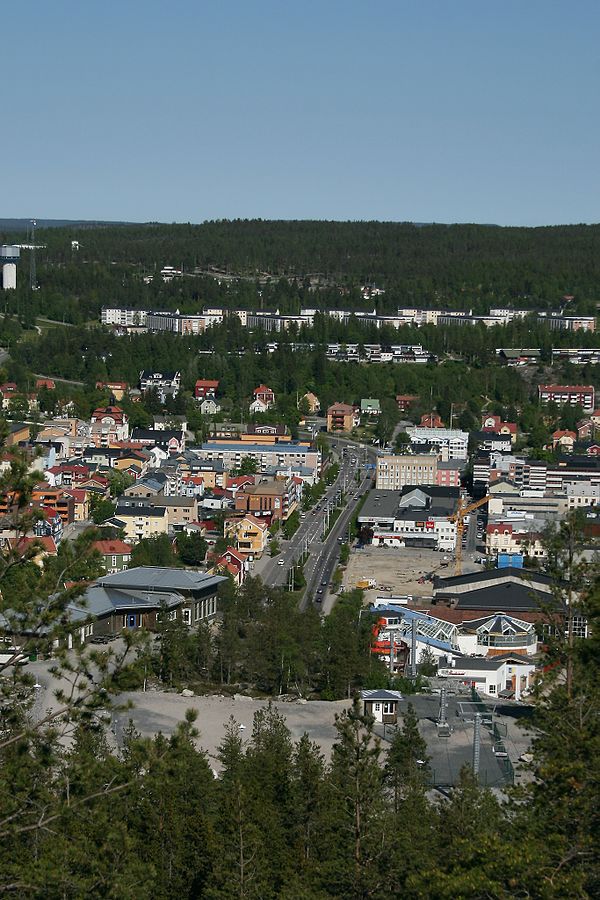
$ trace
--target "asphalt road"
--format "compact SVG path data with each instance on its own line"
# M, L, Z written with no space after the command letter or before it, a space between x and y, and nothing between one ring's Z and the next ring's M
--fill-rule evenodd
M264 557L256 565L254 574L260 575L265 583L273 586L287 584L290 568L296 564L305 552L310 553L304 568L307 585L300 608L305 609L308 604L315 601L325 614L329 612L333 599L327 590L338 562L340 547L360 496L371 486L372 470L366 467L372 462L377 452L372 448L364 447L360 449L355 443L336 436L329 436L339 458L340 471L335 483L328 487L324 495L313 509L305 514L298 529L290 541L281 541L282 551L276 558ZM326 539L324 535L329 526L329 518L342 494L346 495L345 504ZM343 455L344 448L348 452Z

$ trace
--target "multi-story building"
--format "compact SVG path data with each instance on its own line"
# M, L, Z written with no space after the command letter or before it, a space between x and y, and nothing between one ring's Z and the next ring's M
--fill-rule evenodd
M434 427L434 428L417 426L406 429L412 445L418 453L420 445L425 444L436 448L440 453L443 459L467 459L469 434L460 430Z
M64 526L71 523L75 520L75 503L73 498L60 488L54 488L46 483L40 483L34 489L31 495L31 499L34 505L38 506L51 508L58 513Z
M567 500L567 506L569 510L584 508L589 508L600 504L600 484L587 480L571 482L565 484Z
M253 390L253 401L257 403L257 401L265 405L267 409L271 408L275 403L275 395L272 389L265 385L262 384Z
M283 480L277 480L251 485L247 485L236 493L235 500L235 510L245 513L250 513L258 518L267 516L274 520L287 520L292 513L296 510L301 499L301 480L294 478Z
M172 312L168 311L147 312L146 324L147 330L151 332L169 332L181 335L198 334L202 333L206 327L206 317L202 314L180 314L179 311Z
M154 388L157 392L161 403L165 402L167 396L176 397L180 391L181 379L181 374L179 371L171 372L156 372L144 370L140 374L140 389L143 393Z
M226 536L234 539L236 548L255 557L262 555L267 545L268 526L266 521L260 519L253 515L248 513L240 519L233 519L228 521L226 525Z
M594 316L569 315L551 313L550 315L544 314L539 314L539 321L547 325L553 330L594 332L596 327L596 320Z
M92 549L97 551L104 557L104 564L107 574L115 573L127 568L131 559L132 546L121 540L115 539L110 540L101 540L95 541L92 545Z
M398 490L407 485L435 485L437 481L438 457L434 454L406 454L402 455L387 455L378 457L376 472L376 490Z
M499 554L506 554L513 555L522 554L531 558L541 559L547 557L547 550L544 544L542 536L539 532L532 530L530 523L525 519L518 521L501 521L489 522L487 526L485 543L487 556L495 557Z
M126 540L136 542L143 539L155 537L159 535L168 533L168 518L166 509L162 507L155 507L146 501L145 505L134 506L119 502L114 516L109 519L107 523L122 529Z
M219 386L219 380L198 379L195 384L194 392L195 400L202 401L206 399L215 400L217 391Z
M350 432L360 423L360 417L355 407L344 403L334 403L327 409L327 432Z
M398 408L399 412L405 412L415 403L419 400L418 395L400 394L396 396L396 401Z
M148 313L146 310L121 308L102 308L101 313L101 322L103 325L127 327L138 326L145 326Z
M257 444L240 441L228 443L213 442L204 443L200 448L194 448L194 453L200 461L221 461L226 470L238 469L246 457L255 460L258 473L265 473L269 470L288 470L293 473L300 470L311 479L317 478L321 470L321 452L309 445L294 441L280 442L269 444Z
M574 385L540 384L538 387L538 396L540 403L545 404L552 402L560 405L581 406L585 412L593 412L595 405L595 390L593 386L589 385Z
M120 407L114 406L96 408L91 415L90 440L94 447L109 447L120 441L128 440L129 433L129 419L127 415Z
M376 546L415 547L453 551L456 545L456 523L449 520L458 505L459 489L446 489L435 486L408 486L399 491L378 490L370 493L358 517L359 524L372 532L371 543Z
M166 517L166 531L173 532L181 530L185 527L198 519L198 502L196 497L176 496L166 496L162 494L148 497L137 497L130 495L124 495L119 498L117 512L120 519L126 509L148 511L151 517L156 510L164 510Z

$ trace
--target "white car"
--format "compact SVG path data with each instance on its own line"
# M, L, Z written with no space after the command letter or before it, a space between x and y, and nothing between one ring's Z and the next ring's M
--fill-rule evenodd
M277 566L282 566L284 565L284 561L283 559L279 559L277 564L279 565Z

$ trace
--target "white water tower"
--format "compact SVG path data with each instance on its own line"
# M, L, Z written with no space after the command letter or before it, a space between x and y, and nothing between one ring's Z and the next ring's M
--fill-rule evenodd
M12 290L16 289L17 281L17 263L20 257L20 247L13 245L2 245L0 248L0 264L2 271L2 280L1 285L4 290Z

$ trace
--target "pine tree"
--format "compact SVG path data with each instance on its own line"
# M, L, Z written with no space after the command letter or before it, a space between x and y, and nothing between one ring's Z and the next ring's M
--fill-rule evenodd
M398 729L390 745L385 764L385 774L386 782L392 791L394 810L398 814L401 801L412 791L423 791L428 781L430 772L426 740L419 734L418 721L413 705L409 703L406 712L403 717L402 727Z
M388 819L384 797L380 742L373 734L373 718L362 713L360 700L356 697L351 708L336 716L337 740L333 747L329 786L330 798L327 813L327 833L324 845L322 875L336 885L340 896L359 897L375 895L385 882L387 873L386 866L392 835L388 830Z

